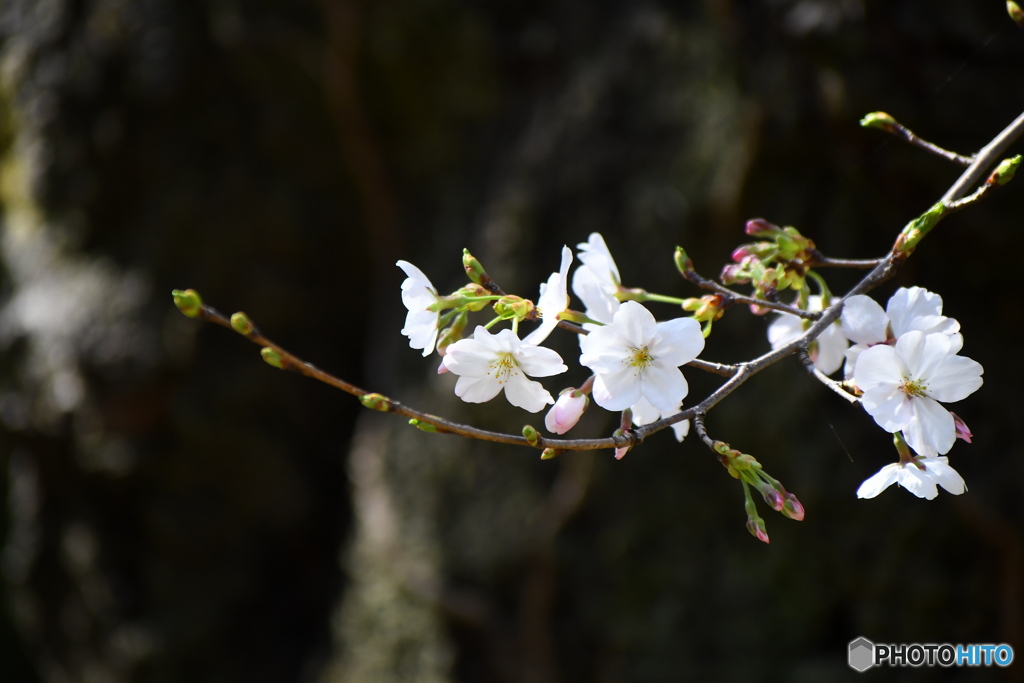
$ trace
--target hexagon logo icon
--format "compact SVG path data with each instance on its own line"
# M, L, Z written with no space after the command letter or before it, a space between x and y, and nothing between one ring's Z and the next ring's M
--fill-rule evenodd
M848 663L850 667L859 672L863 672L873 666L874 652L874 644L865 638L859 637L849 643Z

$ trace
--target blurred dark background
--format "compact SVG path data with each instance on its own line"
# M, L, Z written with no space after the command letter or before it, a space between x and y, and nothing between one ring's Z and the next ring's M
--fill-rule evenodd
M758 457L807 507L801 524L762 509L773 542L761 545L745 531L741 490L695 437L680 445L662 432L616 463L608 450L539 461L537 452L424 434L313 381L269 368L238 335L182 317L171 305L170 289L193 287L221 311L246 310L274 340L330 372L446 416L514 431L532 417L500 401L468 408L451 395L452 380L404 344L397 258L417 263L443 291L460 285L459 249L469 247L506 289L529 297L558 263L559 247L603 233L628 285L692 296L671 265L672 248L683 244L705 275L716 275L753 215L797 226L830 255L866 259L884 254L900 227L938 199L961 169L856 124L867 111L886 110L924 137L965 154L977 150L1024 109L1024 35L1007 18L1002 0L562 0L8 0L0 5L0 402L0 677L5 683L66 681L607 682L858 680L845 661L848 641L1024 644L1024 515L1021 510L1019 253L1024 192L1016 183L943 223L877 297L884 302L899 285L933 288L963 325L966 354L986 366L986 386L955 408L977 437L949 453L971 490L927 502L893 488L870 502L854 498L858 483L895 457L888 434L786 361L756 377L709 415L710 434ZM735 362L766 351L765 321L737 309L716 325L705 358ZM876 680L1024 680L1020 662L1006 670L876 670ZM609 415L592 409L579 432L606 436L615 426ZM713 389L714 379L689 370L692 398ZM829 274L837 292L854 282L852 273ZM553 390L582 379L578 371L546 384ZM555 346L571 355L575 341L559 337Z

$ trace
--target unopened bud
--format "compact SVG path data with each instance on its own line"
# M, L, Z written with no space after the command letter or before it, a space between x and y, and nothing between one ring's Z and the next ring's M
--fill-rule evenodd
M954 419L954 424L956 437L963 440L968 443L972 443L973 435L963 420L957 415L957 414L950 412Z
M172 295L175 305L185 316L193 318L198 317L201 312L203 304L200 295L194 289L187 289L185 290L172 290Z
M270 365L279 369L283 369L284 365L283 358L281 354L272 348L268 347L263 347L261 350L261 355L264 361Z
M409 424L417 428L422 431L429 433L437 433L438 431L437 427L432 424L423 422L416 418L409 419Z
M762 491L763 498L768 505L777 511L782 511L785 501L783 497L776 489L766 486L765 486Z
M987 182L990 184L1004 185L1013 179L1014 175L1022 160L1022 155L1017 156L1002 161L991 175Z
M1024 12L1019 5L1011 0L1008 0L1006 4L1008 14L1012 20L1016 23L1019 28L1024 28Z
M674 261L677 268L681 274L685 277L689 274L695 271L693 264L686 251L681 246L677 246L674 255Z
M872 112L863 117L860 122L861 126L867 128L876 128L888 132L893 132L899 124L892 116L884 112Z
M765 524L762 518L758 517L753 519L748 518L746 525L749 532L757 539L765 543L770 543L769 538L766 532Z
M945 215L947 208L943 202L938 202L923 214L906 225L898 238L894 248L894 252L910 255L919 243Z
M800 522L804 519L805 511L803 506L794 494L787 492L785 498L785 502L781 511L785 516Z
M236 312L231 317L230 322L233 329L237 332L245 336L247 336L253 332L253 325L244 312Z
M463 249L463 255L462 262L467 275L471 281L479 285L483 285L491 280L480 263L467 249Z
M563 391L545 417L545 426L551 432L559 435L564 434L576 424L588 406L590 400L586 394L571 388Z
M762 218L755 218L747 221L745 228L745 233L750 236L757 237L768 238L773 237L776 233L780 232L780 228L776 225Z
M537 446L539 442L540 437L536 429L530 425L525 425L522 430L523 435L531 446Z
M535 308L533 302L514 295L507 295L498 300L494 305L494 310L497 315L504 319L515 318L519 320L526 319Z
M359 397L360 402L366 407L377 411L386 412L391 409L391 402L389 398L378 393L367 393Z
M550 448L546 448L542 451L541 458L542 460L553 459L565 451L562 449Z

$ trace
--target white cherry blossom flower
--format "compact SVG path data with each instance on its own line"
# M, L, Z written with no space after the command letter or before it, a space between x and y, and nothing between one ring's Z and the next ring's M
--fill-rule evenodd
M409 338L410 348L423 349L422 355L426 357L432 353L437 342L440 313L428 310L429 306L437 302L440 298L436 289L422 271L414 265L401 259L396 264L408 275L401 285L403 305L409 310L401 333Z
M962 348L963 342L958 321L941 315L943 301L939 295L919 287L899 288L889 300L884 311L877 302L865 295L855 295L845 300L841 321L843 333L854 344L846 352L846 378L850 379L860 353L868 347L878 344L891 344L910 331L946 334L951 340L951 353L956 353Z
M964 480L948 463L948 458L944 456L933 457L921 456L908 463L901 462L886 465L880 471L863 482L857 491L857 498L873 498L895 482L918 497L933 500L938 494L937 486L941 486L950 493L957 495L961 494L967 489Z
M444 366L459 377L455 387L455 394L467 402L478 403L489 401L503 390L509 402L530 412L537 412L555 401L539 382L528 380L527 376L544 377L560 374L568 369L554 350L524 343L508 328L493 334L478 325L472 337L459 340L449 346L443 360Z
M618 290L621 281L617 267L600 233L591 233L587 242L577 244L581 264L576 270L573 277L572 288L574 292L584 304L586 315L592 319L606 324L610 324L621 303L614 296ZM586 324L587 329L596 328L591 324Z
M641 397L640 401L631 407L633 418L633 423L641 426L681 412L682 408L681 403L671 410L663 412L654 407L647 399ZM671 425L677 441L682 442L689 432L690 426L690 420L684 420Z
M882 428L889 432L902 431L908 444L919 454L933 456L948 453L956 438L954 419L950 412L940 404L962 400L982 386L983 367L974 360L952 353L953 343L948 335L941 333L926 334L916 330L902 334L894 346L876 345L865 350L859 355L852 379L863 392L860 403Z
M816 368L826 375L832 374L842 365L845 353L849 343L843 332L841 324L837 321L817 337L810 349L810 356ZM769 341L773 350L783 347L801 337L806 330L803 319L789 313L781 313L770 325L767 332ZM823 298L819 295L811 295L808 300L808 312L823 311Z
M624 410L637 404L643 398L663 414L676 410L688 392L688 385L679 367L695 358L705 347L699 323L692 318L683 318L657 323L651 313L638 302L628 301L623 303L613 317L611 324L595 329L580 339L581 353L580 363L594 370L596 376L592 395L596 402L607 410Z
M558 324L559 316L568 306L567 281L568 271L572 261L572 251L567 247L563 245L560 270L556 273L552 273L547 282L540 285L540 293L536 306L541 316L541 324L523 339L524 343L538 345L544 341Z

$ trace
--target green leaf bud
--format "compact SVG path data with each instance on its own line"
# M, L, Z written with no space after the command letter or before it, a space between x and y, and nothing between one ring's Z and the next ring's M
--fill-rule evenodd
M1003 160L997 167L988 180L988 184L1004 185L1013 179L1014 175L1022 160L1022 156L1018 155L1012 158Z
M1024 28L1024 12L1019 5L1011 0L1008 0L1006 4L1008 14L1012 20L1016 23L1019 28Z
M565 451L562 449L558 449L549 447L544 449L541 455L541 459L544 460L552 459L557 456L563 453Z
M535 428L530 425L525 425L522 430L522 433L530 445L536 447L539 443L540 436Z
M184 315L191 318L195 318L199 316L202 310L203 304L200 295L194 289L188 289L184 290L173 290L172 294L175 305Z
M254 330L252 323L244 312L236 312L231 317L230 322L233 329L244 336L250 335Z
M429 433L437 433L438 431L437 427L432 424L423 422L416 418L409 419L409 424L416 427L422 431Z
M284 365L283 358L280 353L269 347L263 347L261 350L261 355L264 361L270 365L279 369L283 369Z
M391 401L389 398L378 393L368 393L359 397L360 402L366 407L375 410L383 412L388 412L391 408Z
M875 128L890 132L894 131L899 124L892 116L884 112L872 112L863 117L860 121L861 126L867 128Z

